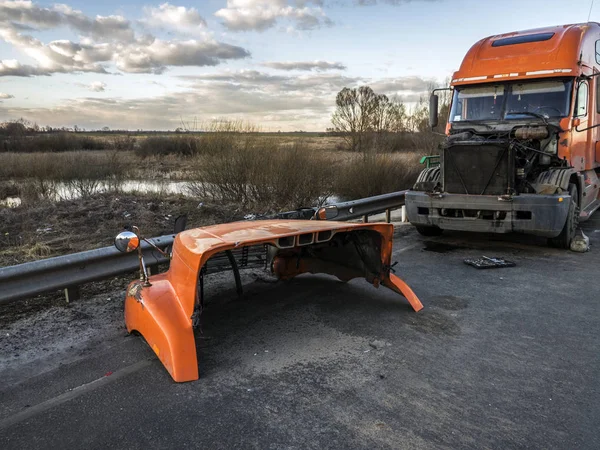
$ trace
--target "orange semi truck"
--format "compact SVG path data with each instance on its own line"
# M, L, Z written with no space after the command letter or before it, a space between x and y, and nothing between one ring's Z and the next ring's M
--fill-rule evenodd
M448 230L502 233L517 232L547 237L551 245L568 249L579 223L588 219L600 206L600 23L583 23L517 32L488 37L476 43L467 53L451 84L452 98L446 132L447 137L440 149L439 162L428 165L406 196L407 217L422 235L436 235ZM435 90L430 99L430 123L436 127L438 119L438 97Z

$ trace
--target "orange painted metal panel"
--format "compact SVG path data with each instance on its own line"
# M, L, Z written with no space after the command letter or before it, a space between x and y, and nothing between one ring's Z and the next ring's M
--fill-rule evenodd
M198 376L198 365L192 323L192 317L199 304L197 286L200 270L209 258L216 253L247 246L267 244L280 249L273 261L273 272L281 278L291 278L301 273L329 273L343 280L363 277L377 288L381 284L405 296L415 311L419 311L423 306L412 290L401 280L390 272L393 241L393 225L384 223L362 224L339 222L269 220L262 221L230 223L186 231L176 235L170 269L166 273L150 277L150 286L145 286L139 281L133 282L128 289L125 305L125 319L128 331L137 331L141 333L176 382L197 380ZM377 266L381 269L373 272L360 265L353 266L330 260L304 255L298 236L314 233L313 239L305 247L324 248L335 256L336 246L327 247L325 243L335 238L339 233L362 233L367 232L370 239L376 237L377 245L371 246L369 250L378 252ZM316 242L320 236L324 238L324 243Z
M570 76L578 76L585 70L580 64L580 56L583 56L585 62L591 65L595 54L591 54L592 48L586 48L582 55L582 41L587 32L591 32L596 39L600 38L600 25L596 23L588 23L558 26L515 32L492 36L481 40L471 47L463 60L459 70L454 74L452 85L459 85L485 83L509 80ZM493 46L494 42L500 39L537 34L539 33L555 33L551 39L538 42L532 42L501 46Z

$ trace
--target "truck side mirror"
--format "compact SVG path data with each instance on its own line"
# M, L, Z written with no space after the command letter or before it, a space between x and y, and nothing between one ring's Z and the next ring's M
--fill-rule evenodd
M431 129L435 128L438 124L438 117L439 113L438 111L439 97L435 94L431 94L429 101L429 122Z

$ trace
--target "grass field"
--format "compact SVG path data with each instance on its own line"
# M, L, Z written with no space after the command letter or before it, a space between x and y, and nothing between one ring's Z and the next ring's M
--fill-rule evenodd
M359 154L345 151L343 138L334 136L244 133L231 135L208 134L201 137L187 135L157 136L152 135L136 136L110 135L105 139L135 140L133 147L119 150L113 146L103 150L77 150L57 152L0 152L0 265L8 265L111 244L114 235L125 223L136 223L150 236L170 232L176 216L183 213L191 214L190 226L242 219L248 213L268 213L321 204L328 198L354 199L410 188L422 167L417 161L431 149L409 149L392 152L372 151ZM147 192L143 186L148 181L156 183L177 181L181 191ZM19 207L6 207L1 202L8 197L20 199ZM132 180L139 181L140 189L137 193L129 190ZM152 142L151 151L140 152L144 142ZM174 151L164 152L166 146Z
M416 177L420 168L418 161L420 157L433 151L426 139L406 135L395 139L404 143L404 149L394 151L378 148L358 154L346 151L343 137L310 133L225 133L140 135L98 134L79 133L52 137L53 144L62 143L68 151L32 151L38 148L47 148L48 135L26 137L13 146L24 151L0 153L0 200L10 195L22 197L24 201L55 198L52 186L57 183L70 183L80 196L93 195L99 182L109 183L112 190L117 191L124 180L188 180L198 190L198 185L225 186L236 186L231 196L245 204L261 204L275 208L298 207L332 194L348 198L379 194L409 187ZM228 189L213 189L202 193L216 200L233 200L226 195ZM309 196L285 195L284 191L310 191ZM77 147L91 141L96 141L91 150ZM246 195L246 186L251 191L262 190L260 195ZM266 204L264 198L267 191L271 194ZM237 194L241 190L245 191L240 200ZM33 143L39 138L43 144Z

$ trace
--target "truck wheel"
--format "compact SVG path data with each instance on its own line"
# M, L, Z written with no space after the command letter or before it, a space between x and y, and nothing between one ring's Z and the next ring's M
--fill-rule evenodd
M565 249L569 249L571 242L575 235L579 222L579 207L577 203L578 191L576 184L569 184L569 193L571 196L571 202L569 208L569 210L565 224L559 236L548 239L549 245L558 248Z
M420 234L427 237L438 236L442 234L444 230L436 226L415 225L415 227L419 234Z

